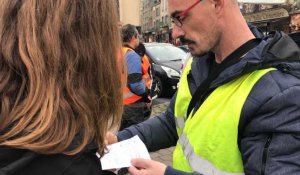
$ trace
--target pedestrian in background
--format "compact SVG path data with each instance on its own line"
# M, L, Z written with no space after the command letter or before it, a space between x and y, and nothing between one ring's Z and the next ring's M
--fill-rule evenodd
M123 112L121 125L120 130L130 126L141 122L150 117L151 110L148 106L151 104L151 99L149 95L150 91L149 86L151 79L149 72L146 70L150 67L149 62L142 61L141 57L136 53L134 49L136 49L139 45L139 37L138 32L135 26L130 24L122 26L123 50L124 56L126 60L127 66L127 86L124 87L123 92L123 100L124 108Z
M203 174L207 175L218 174L249 174L280 175L284 174L297 175L300 171L300 134L300 53L299 49L292 39L282 32L272 32L264 38L259 38L254 27L250 30L240 11L237 0L168 0L170 16L173 22L173 37L178 38L187 45L194 56L188 63L181 78L178 90L165 113L134 126L129 127L118 133L117 138L110 137L110 143L127 139L135 135L139 136L150 151L154 151L176 145L173 155L173 168L151 160L135 159L131 162L133 166L128 169L132 175L172 175Z
M141 57L142 65L142 70L143 78L145 85L146 86L148 91L149 91L149 95L151 99L153 98L152 97L156 95L154 91L152 91L153 87L153 78L151 62L149 58L146 54L146 49L144 44L142 43L141 42L137 48L135 48L135 52ZM149 118L151 113L151 108L150 110L146 110L144 113L144 117L147 118ZM151 101L151 102L146 105L147 107L151 107L152 104L152 100ZM146 111L146 115L145 113Z
M118 20L115 1L108 0L0 0L0 99L1 105L0 114L0 175L96 175L105 174L101 169L101 164L96 152L103 156L105 148L104 137L108 129L116 127L120 123L122 110L122 96L121 75L117 61L115 51L121 47L121 39L117 25Z

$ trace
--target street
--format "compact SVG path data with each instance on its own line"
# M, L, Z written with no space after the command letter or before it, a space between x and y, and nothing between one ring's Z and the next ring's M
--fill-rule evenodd
M175 147L170 147L172 148L162 149L155 152L150 153L151 159L154 160L158 161L165 164L165 165L172 166L172 155L174 148ZM162 112L164 112L169 103L170 99L171 98L158 98L153 101L153 105L151 117L155 117L156 116Z

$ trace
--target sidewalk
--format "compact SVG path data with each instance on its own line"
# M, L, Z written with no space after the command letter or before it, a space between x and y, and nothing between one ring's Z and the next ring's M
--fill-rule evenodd
M172 155L174 148L175 147L170 147L172 148L162 149L155 152L150 153L151 159L157 161L158 161L165 164L165 165L172 166ZM163 112L164 112L167 107L169 103L170 102L163 102L165 103L158 104L153 106L152 111L151 117L154 117Z

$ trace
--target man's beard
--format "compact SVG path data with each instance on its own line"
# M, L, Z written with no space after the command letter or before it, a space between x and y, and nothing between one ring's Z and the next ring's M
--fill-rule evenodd
M189 47L191 55L194 57L201 57L209 53L214 52L218 43L220 43L221 33L216 31L215 30L214 40L212 40L212 41L208 39L206 45L205 43L205 47L202 47L202 49L200 52L197 47L198 45L199 47L199 42L197 46L197 44L195 41L187 39L183 37L180 38L180 42L184 45L186 45L191 44L195 46L191 48ZM197 52L196 50L198 50L198 53Z
M185 45L192 44L196 45L196 42L193 41L182 37L181 39L180 37L180 41L182 45ZM192 48L189 48L190 50L191 55L194 57L200 57L206 54L208 52L198 53L194 53Z
M194 57L201 57L207 54L209 52L197 53L192 53L191 51L191 55Z
M194 41L186 39L182 37L181 36L180 41L182 45L187 45L189 43L196 43Z

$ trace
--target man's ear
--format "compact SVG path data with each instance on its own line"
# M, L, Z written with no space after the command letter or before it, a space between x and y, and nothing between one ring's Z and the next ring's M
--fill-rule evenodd
M132 36L130 40L130 44L135 38L136 40L136 36Z
M232 1L230 0L211 0L215 7L215 10L217 14L223 13L222 12L225 6L225 3L230 3L226 1Z
M226 5L226 3L230 3L227 1L233 1L231 0L208 0L206 1L210 1L211 4L215 14L218 18L223 16L224 12L224 8Z

